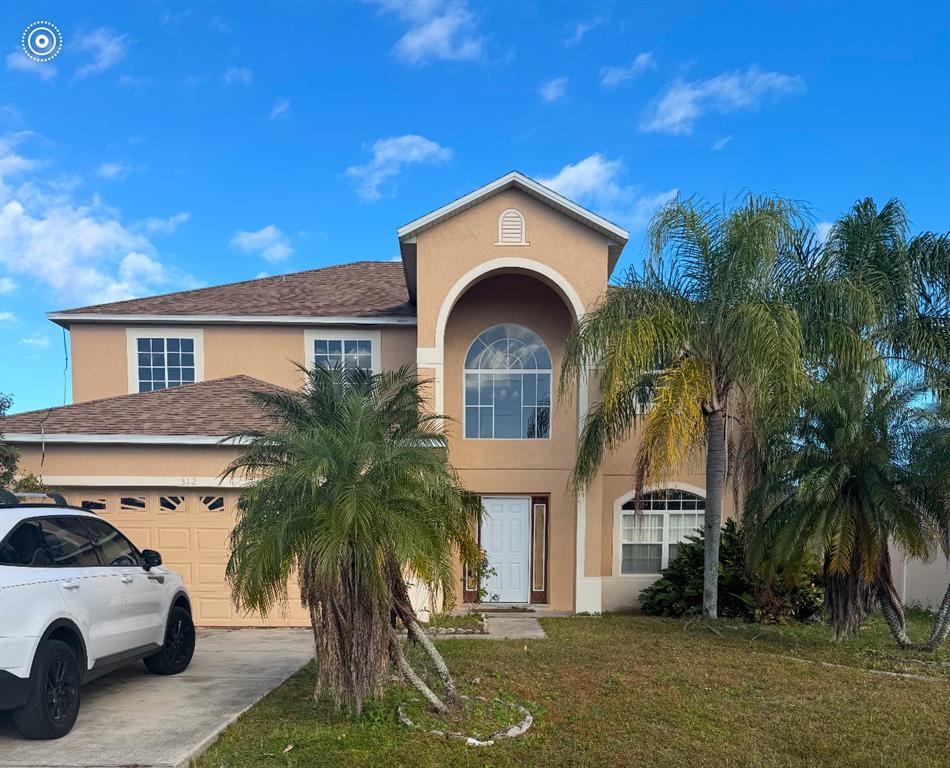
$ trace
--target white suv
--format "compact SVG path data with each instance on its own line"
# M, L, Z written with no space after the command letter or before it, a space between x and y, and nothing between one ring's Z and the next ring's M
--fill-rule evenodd
M0 572L0 710L12 709L14 723L23 736L34 739L60 738L71 730L79 711L81 684L140 658L151 672L162 675L178 674L187 668L194 654L195 638L189 599L180 576L162 567L160 554L152 550L140 551L112 525L87 510L67 506L61 496L53 496L55 504L24 503L5 490L0 495Z

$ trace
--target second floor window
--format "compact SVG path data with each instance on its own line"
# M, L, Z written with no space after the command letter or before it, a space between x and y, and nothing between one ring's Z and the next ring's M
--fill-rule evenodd
M160 337L137 338L138 392L147 392L195 382L195 342L193 338Z
M335 367L342 367L346 369L360 369L368 371L372 371L372 341L368 339L318 339L314 339L314 365L330 368Z
M552 361L548 348L537 334L524 326L513 324L502 324L491 327L478 336L469 348L464 365L465 407L465 438L514 439L546 438L550 436L551 388Z

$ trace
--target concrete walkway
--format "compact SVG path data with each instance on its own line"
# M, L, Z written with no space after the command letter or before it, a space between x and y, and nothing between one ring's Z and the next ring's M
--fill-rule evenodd
M23 740L14 728L8 713L0 712L0 768L118 768L125 765L140 768L176 768L187 766L191 757L206 748L223 728L313 658L312 634L309 630L281 629L205 630L199 630L196 654L190 668L179 676L163 677L148 674L141 661L83 687L80 715L72 732L60 740L41 742Z
M440 639L524 640L531 639L547 639L547 636L535 615L525 613L499 614L486 613L485 618L486 634L465 634L440 636L436 639Z

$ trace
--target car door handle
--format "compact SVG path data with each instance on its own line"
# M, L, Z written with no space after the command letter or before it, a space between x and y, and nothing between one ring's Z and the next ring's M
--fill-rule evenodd
M128 575L120 577L121 582L125 584L129 584L133 582L133 577L129 575Z
M78 589L81 585L77 582L71 581L67 581L65 582L61 582L61 586L67 590L74 590Z

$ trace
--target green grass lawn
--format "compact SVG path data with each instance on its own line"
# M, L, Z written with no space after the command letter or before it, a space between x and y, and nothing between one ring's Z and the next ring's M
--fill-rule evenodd
M327 704L312 701L312 668L301 671L230 727L197 764L202 768L277 766L492 766L496 768L582 766L714 767L719 766L947 766L950 753L950 651L945 646L937 655L904 654L896 650L881 621L872 622L856 639L836 647L828 642L828 629L814 626L768 627L721 622L715 625L721 637L700 624L633 616L613 616L541 620L550 640L519 642L453 639L438 643L465 692L509 697L526 705L535 716L535 725L524 737L485 748L472 748L406 730L395 722L396 703L414 696L409 690L391 685L382 703L373 705L358 719L335 714ZM871 669L909 672L937 679L919 680L874 673ZM926 635L924 617L911 616L910 630L917 639Z

